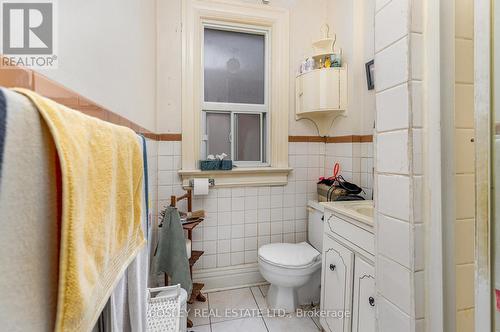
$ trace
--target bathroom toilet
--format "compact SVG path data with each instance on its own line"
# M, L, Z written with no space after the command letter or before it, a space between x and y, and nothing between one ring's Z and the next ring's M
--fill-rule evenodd
M318 302L319 298L319 293L321 262L322 239L323 231L323 208L316 202L309 202L308 235L308 242L296 243L274 243L261 246L258 251L258 263L260 272L264 278L270 285L266 298L270 309L283 310L286 312L293 312L299 304ZM303 288L309 288L304 291L299 291Z

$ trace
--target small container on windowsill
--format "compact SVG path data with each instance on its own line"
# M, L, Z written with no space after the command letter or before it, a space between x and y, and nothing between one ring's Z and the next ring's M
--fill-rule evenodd
M233 166L232 164L232 160L201 160L200 163L200 168L202 171L217 170L232 170Z

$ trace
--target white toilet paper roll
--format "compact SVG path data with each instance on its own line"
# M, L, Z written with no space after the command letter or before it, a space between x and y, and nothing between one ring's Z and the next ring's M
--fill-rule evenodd
M197 179L194 179L193 184L193 193L195 196L202 195L208 195L209 185L209 179L207 178L201 178Z

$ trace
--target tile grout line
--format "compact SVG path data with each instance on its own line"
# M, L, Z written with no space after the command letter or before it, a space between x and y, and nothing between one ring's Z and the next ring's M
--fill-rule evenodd
M317 324L316 323L312 317L309 317L309 319L311 319L315 327L316 326L319 332L320 331L322 330L322 327ZM256 286L260 289L259 290L265 300L265 296L261 288L261 286ZM264 323L266 327L266 328L268 331L269 332L269 328L268 330L267 325L264 319L263 318L264 322ZM253 291L252 294L253 296ZM254 298L255 300L255 297Z
M209 326L210 332L212 332L212 320L210 312L211 311L210 306L210 300L209 293L206 293L207 303L208 312L209 316Z
M259 309L261 315L260 319L261 318L265 327L267 331L268 332L270 332L265 321L264 316L262 310L259 306L258 302L256 300L254 293L253 293L251 288L249 288L253 298ZM261 290L260 286L256 286L259 290L259 292L263 295L262 291Z

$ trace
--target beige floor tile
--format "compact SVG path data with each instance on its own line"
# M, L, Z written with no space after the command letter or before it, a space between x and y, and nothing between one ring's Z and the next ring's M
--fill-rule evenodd
M260 310L269 308L265 298L262 293L259 287L251 287L251 291L256 301L259 308Z
M193 326L207 325L211 324L208 316L208 301L202 302L196 301L195 300L193 304L188 304L188 318L193 322Z
M269 288L269 285L261 285L263 286L259 286L262 293L264 297L266 296Z
M269 332L316 332L320 330L316 325L311 318L307 317L296 317L295 315L291 315L286 317L268 317L264 316L264 320Z
M187 328L187 332L211 332L211 330L210 325L204 325L200 326L195 326L191 328Z
M267 332L266 327L262 318L256 317L254 318L250 318L238 319L216 323L212 325L212 332Z
M302 315L306 315L312 319L316 326L320 329L321 329L321 325L319 319L320 312L320 308L319 303L313 306L309 305L302 305L301 304L300 309L306 312Z
M217 317L211 318L212 324L218 322L241 318L242 316L246 317L254 311L256 316L258 312L258 307L250 289L251 288L244 288L240 289L208 293L209 307L210 311L216 313Z

